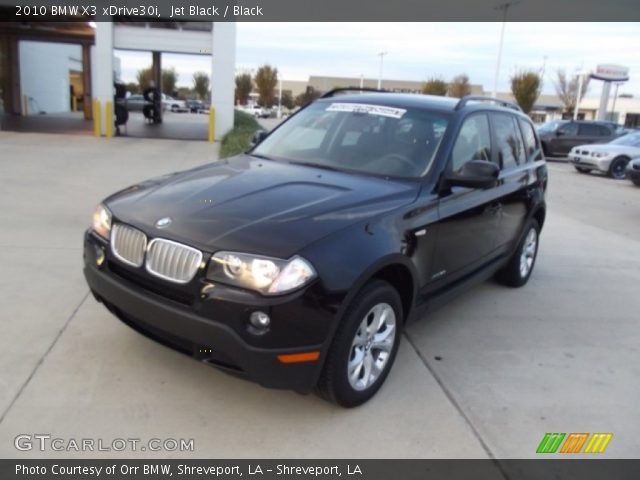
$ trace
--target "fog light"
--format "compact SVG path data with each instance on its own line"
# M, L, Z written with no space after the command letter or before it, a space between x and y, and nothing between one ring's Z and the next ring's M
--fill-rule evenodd
M265 313L260 311L254 311L250 317L250 321L253 326L259 329L264 329L269 327L271 321L269 316Z
M99 247L95 247L96 253L96 257L95 262L96 260L96 264L99 268L104 262L105 258L105 254L103 249Z

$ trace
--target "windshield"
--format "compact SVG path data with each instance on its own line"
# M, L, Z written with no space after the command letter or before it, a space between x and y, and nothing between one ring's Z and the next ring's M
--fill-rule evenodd
M543 124L537 127L538 132L548 132L555 131L559 125L560 125L565 122L559 121L551 121Z
M293 117L265 139L252 153L269 158L286 160L321 167L389 176L418 177L424 174L428 169L449 122L446 114L413 109L339 102L316 102Z
M616 139L609 143L613 144L628 146L640 147L640 133L630 133Z

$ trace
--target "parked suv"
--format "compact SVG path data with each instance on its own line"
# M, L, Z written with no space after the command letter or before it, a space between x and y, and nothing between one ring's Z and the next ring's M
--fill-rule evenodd
M467 286L494 275L502 283L515 288L526 284L533 270L546 211L547 168L534 127L528 117L506 102L472 96L461 99L388 93L345 94L338 89L302 109L268 134L258 134L255 147L243 155L136 184L108 197L97 208L84 240L84 273L93 295L121 320L141 332L202 361L249 378L265 386L308 391L315 388L323 397L348 408L371 398L385 381L396 355L405 324Z
M552 121L544 124L537 128L545 155L550 156L564 156L568 155L572 148L579 145L594 143L604 143L612 140L618 136L616 129L611 123L607 122L583 121Z

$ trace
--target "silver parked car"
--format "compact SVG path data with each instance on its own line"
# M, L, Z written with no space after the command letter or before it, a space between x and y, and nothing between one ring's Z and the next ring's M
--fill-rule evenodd
M576 146L570 151L569 158L579 173L588 173L594 170L603 172L616 179L624 179L626 175L625 171L628 163L633 159L640 158L640 132L635 133L630 133L604 144L592 144Z

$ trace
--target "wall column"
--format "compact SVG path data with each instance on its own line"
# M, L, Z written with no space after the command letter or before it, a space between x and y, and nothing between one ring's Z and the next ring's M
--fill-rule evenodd
M95 43L95 56L94 60L95 70L92 74L92 90L93 98L99 100L100 110L100 130L102 135L106 134L105 104L110 101L113 106L114 89L113 85L114 79L113 56L113 22L96 22ZM108 120L113 123L113 118ZM95 116L99 112L93 112Z
M219 141L225 133L233 128L234 118L235 72L236 38L236 24L232 22L214 22L212 36L212 51L211 86L212 91L211 98L211 107L215 109L215 139Z

